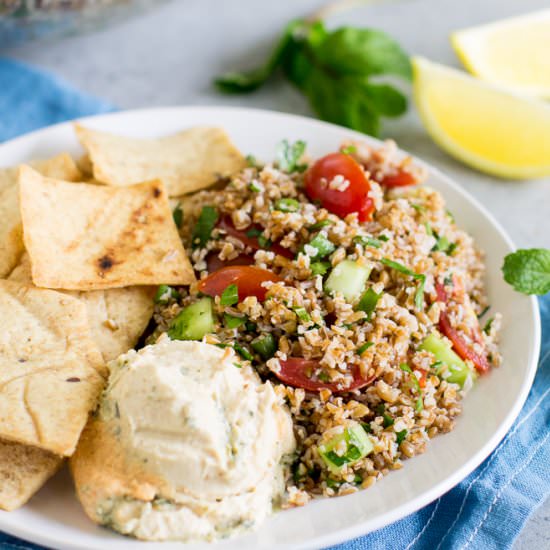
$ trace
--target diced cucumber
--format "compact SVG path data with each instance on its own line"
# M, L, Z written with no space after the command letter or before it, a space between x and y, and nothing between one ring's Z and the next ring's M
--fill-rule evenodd
M326 442L318 447L319 454L331 472L339 473L346 464L353 464L360 460L372 452L374 448L372 441L362 426L357 422L351 421L342 433L335 435ZM345 450L342 454L342 446Z
M442 338L434 332L426 337L418 349L431 352L435 357L439 361L446 365L450 374L445 379L447 382L459 384L462 388L470 375L473 381L477 378L475 371L468 366L451 348ZM442 372L441 367L437 372L438 377Z
M214 331L214 319L212 305L212 299L209 297L205 297L184 308L173 321L168 331L169 338L177 340L201 340L205 335Z
M371 271L371 266L359 265L356 261L348 260L344 260L335 266L328 277L325 283L325 290L330 293L333 292L341 292L347 302L356 302L360 298Z

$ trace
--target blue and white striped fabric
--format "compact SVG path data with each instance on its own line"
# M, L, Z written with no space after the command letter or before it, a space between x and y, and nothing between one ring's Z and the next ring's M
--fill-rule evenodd
M526 403L516 423L491 456L475 471L452 490L425 508L381 530L333 548L340 550L505 550L511 547L514 540L532 511L550 494L550 469L548 465L550 454L550 295L540 300L543 327L541 360L535 381ZM0 142L31 130L68 119L113 110L109 104L81 93L62 81L40 71L6 60L0 60ZM40 548L0 532L0 549L23 550Z

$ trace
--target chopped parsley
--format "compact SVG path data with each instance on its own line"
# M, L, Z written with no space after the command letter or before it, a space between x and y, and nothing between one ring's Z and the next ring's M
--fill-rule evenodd
M405 429L402 430L396 433L396 441L397 445L400 445L405 439L407 435L408 431Z
M237 328L246 323L246 317L241 317L235 316L225 313L224 314L224 324L228 327L226 328L232 329Z
M231 284L225 288L221 295L220 300L220 304L223 306L231 306L237 304L239 300L238 293L238 288L236 284Z
M320 262L315 262L311 263L310 268L311 271L314 276L321 275L325 275L331 265L329 262L319 261Z
M387 428L393 425L395 421L394 420L391 416L386 413L385 413L381 416L383 416L383 427L386 428Z
M410 366L405 363L399 365L401 370L405 371L411 375L411 379L416 389L420 395L417 400L415 406L415 410L419 411L423 410L423 406L422 391L420 384L416 376L410 367Z
M265 361L266 361L274 356L277 348L277 343L271 332L260 336L251 342L251 346L254 351Z
M333 223L331 220L326 219L318 222L308 227L309 231L317 231Z
M483 328L483 332L488 335L490 332L492 324L494 320L494 318L490 318L486 323Z
M380 239L369 237L360 236L356 236L352 239L354 243L359 244L363 246L370 246L376 248L380 248L382 244Z
M213 206L203 206L193 232L192 241L194 247L204 247L206 243L210 240L212 232L218 220L218 212Z
M164 284L159 286L155 295L154 300L155 303L163 304L167 303L171 299L177 300L180 296L179 292L174 288L170 286Z
M307 164L300 164L299 162L305 151L306 147L306 143L302 139L290 144L288 140L283 140L278 146L276 152L276 156L278 167L282 170L289 173L296 172L302 172L307 168Z
M234 350L241 355L244 359L249 361L253 361L254 357L246 347L242 346L236 342L234 342L233 345Z
M359 303L357 305L356 309L360 311L364 311L367 315L367 320L370 320L378 302L382 295L382 293L376 293L370 286L364 293L360 299Z
M178 203L174 209L173 212L173 218L175 225L179 228L177 229L181 228L183 221L183 211L181 207L181 203Z
M335 250L335 246L326 236L321 233L319 233L308 243L310 247L316 248L317 252L313 258L317 259L321 259L331 254Z
M417 309L421 310L423 306L424 300L424 292L426 277L424 274L419 274L414 272L405 266L399 263L394 261L387 258L381 258L381 263L403 274L410 276L419 281L419 284L416 291L415 296L415 305Z
M357 348L357 354L360 355L361 355L368 349L375 344L373 343L375 342L366 342Z
M352 154L357 152L357 150L356 146L352 145L347 145L349 146L343 147L340 150L340 151L345 154Z

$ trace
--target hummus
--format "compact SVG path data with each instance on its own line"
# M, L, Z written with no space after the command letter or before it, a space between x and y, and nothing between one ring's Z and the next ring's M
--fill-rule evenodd
M97 503L97 516L116 530L148 540L185 540L210 539L227 535L238 528L248 528L260 524L281 498L284 487L282 458L295 450L295 443L290 415L275 393L270 383L262 383L253 368L241 365L232 348L222 349L202 342L174 341L164 338L156 344L125 354L110 364L111 377L99 411L99 420L107 425L130 463L137 463L155 483L157 488L153 499L143 500L127 496L114 495Z

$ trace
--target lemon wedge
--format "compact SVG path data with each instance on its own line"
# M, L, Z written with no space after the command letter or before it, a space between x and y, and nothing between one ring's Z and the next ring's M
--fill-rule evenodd
M451 42L459 57L467 69L475 75L483 79L516 91L550 99L550 9L539 12L502 20L489 24L457 31L451 35Z
M518 179L542 177L550 174L550 105L540 100L518 95L472 77L461 71L438 64L416 56L413 61L413 86L415 102L425 127L436 143L453 156L474 168L500 177Z

